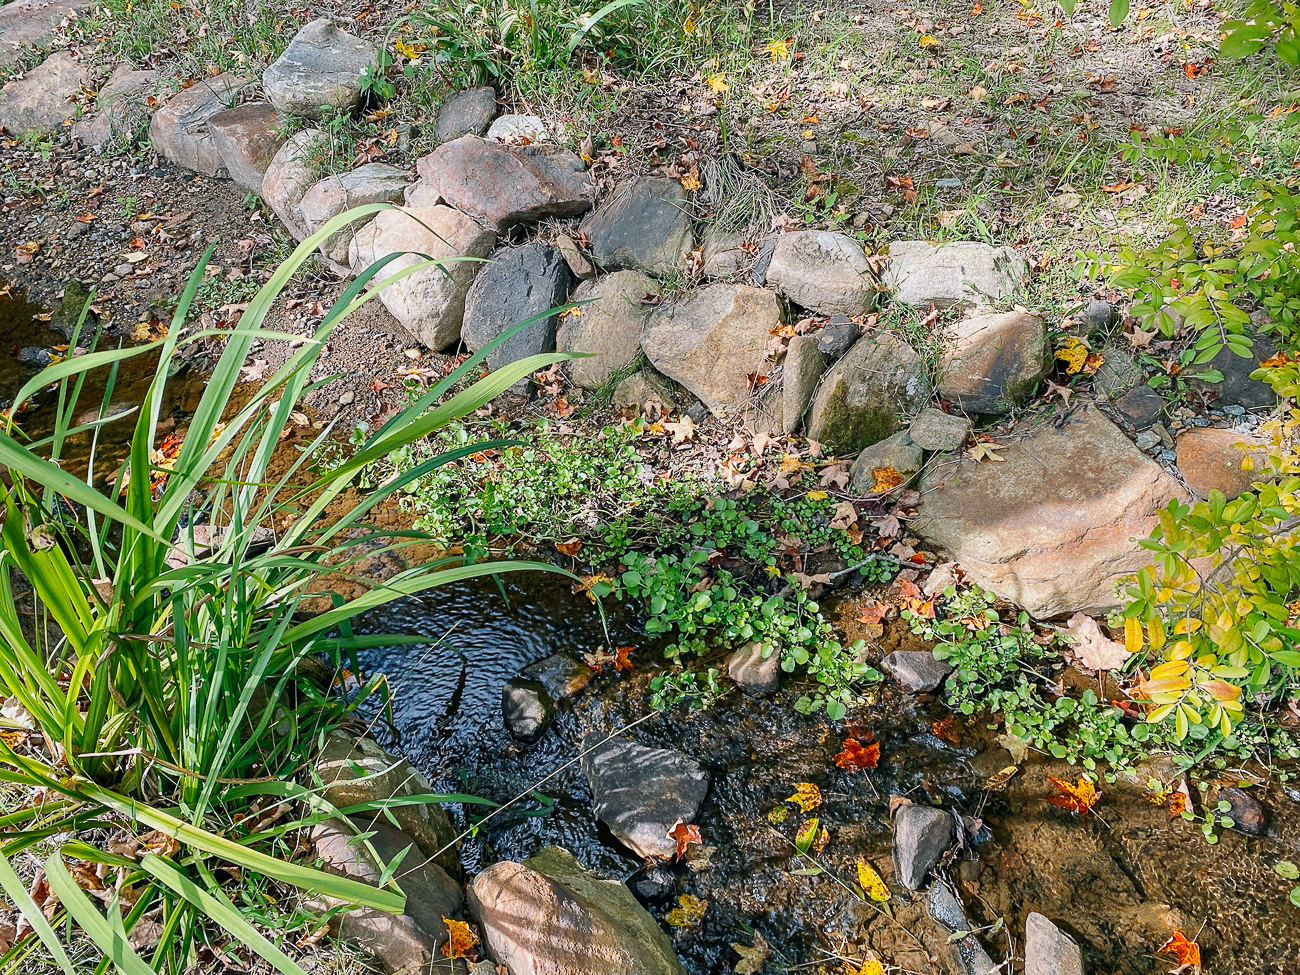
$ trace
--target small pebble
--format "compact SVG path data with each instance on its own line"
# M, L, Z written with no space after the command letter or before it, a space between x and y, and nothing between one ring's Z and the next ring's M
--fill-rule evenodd
M340 396L338 400L339 404L344 406L352 404L355 400L355 393L352 391L347 391Z
M945 190L958 190L962 188L963 184L961 179L957 178L942 178L935 181L935 185L936 189Z

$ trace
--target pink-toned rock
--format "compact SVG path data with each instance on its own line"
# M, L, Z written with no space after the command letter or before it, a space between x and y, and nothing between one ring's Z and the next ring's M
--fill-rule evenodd
M400 203L410 175L405 171L383 163L368 163L345 174L327 177L313 185L301 201L301 209L308 232L315 234L331 219L352 207L383 202ZM322 254L340 271L348 260L348 249L357 225L353 224L332 234L320 247Z
M96 95L96 113L75 123L72 130L73 136L84 146L99 148L115 138L122 142L133 143L139 137L149 121L148 96L157 83L158 72L154 70L134 70L128 65L120 65Z
M226 165L218 151L208 127L211 118L235 104L242 89L249 83L247 79L228 74L198 80L191 87L171 96L154 115L149 128L150 138L156 150L175 165L209 176L223 177L228 175Z
M978 462L964 454L925 473L920 486L924 500L910 528L930 546L943 550L976 581L1040 619L1077 611L1096 614L1119 606L1113 587L1119 578L1149 564L1149 556L1137 543L1156 525L1156 512L1173 498L1186 499L1186 493L1164 470L1140 452L1115 425L1092 407L1073 415L1061 428L1045 421L1022 439L1013 439L995 449L1003 460Z
M1221 491L1230 501L1249 489L1254 481L1268 478L1267 451L1260 438L1239 433L1229 429L1207 428L1190 428L1179 434L1176 444L1178 466L1192 492L1202 500L1213 490ZM1249 469L1242 469L1243 462L1247 463Z
M0 128L17 137L52 133L61 128L64 122L75 114L76 108L72 100L89 81L89 72L67 52L59 52L52 55L20 79L6 83L0 91Z
M403 254L379 271L380 280L423 261L425 256L433 259L484 258L491 252L497 236L460 212L444 206L424 208L396 209L379 213L371 222L357 231L349 247L349 263L354 274L360 274L383 257L393 253ZM407 330L426 346L436 350L451 346L460 339L466 295L481 265L479 260L449 260L443 265L424 268L381 290L380 300Z
M278 150L284 144L283 123L275 109L268 102L249 102L215 114L208 120L208 129L214 145L232 180L243 190L260 195L264 175Z
M305 195L318 180L310 158L312 146L320 136L320 130L305 129L290 137L276 153L268 166L260 187L260 195L296 240L300 241L309 235L301 204Z
M976 315L961 320L954 327L950 345L943 352L939 365L939 394L969 413L1001 414L1007 412L1030 396L1049 368L1051 359L1042 318L1018 309L1009 313Z
M574 216L588 210L593 189L580 158L565 149L541 145L515 146L467 135L443 145L417 161L417 174L433 183L447 203L486 226L500 231L516 224L534 222L545 218Z
M5 68L27 47L45 48L53 38L56 27L66 18L74 16L76 12L92 5L82 0L15 0L0 6L0 68Z

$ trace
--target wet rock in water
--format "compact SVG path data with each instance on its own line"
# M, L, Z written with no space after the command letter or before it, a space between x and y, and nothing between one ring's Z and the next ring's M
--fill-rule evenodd
M1013 293L1028 272L1028 266L1024 258L1011 247L998 247L976 242L956 242L937 244L913 240L890 243L884 279L885 286L895 292L895 299L906 304L925 307L931 304L943 308L959 305L980 306L998 302Z
M398 203L403 200L409 177L404 170L381 163L369 163L341 175L329 176L313 184L301 200L300 207L305 227L309 234L315 234L336 216L353 207L381 202ZM347 266L349 245L360 223L354 222L332 234L320 247L321 254L339 270L351 271Z
M679 181L660 177L642 177L631 184L584 221L581 229L589 242L589 252L594 263L605 270L642 269L659 274L666 273L684 263L693 245L693 238L687 193Z
M910 345L892 334L882 332L861 338L824 376L808 413L806 426L809 437L823 444L834 453L846 453L866 447L885 439L897 431L902 419L912 416L924 405L931 391L923 362Z
M611 403L616 407L626 407L633 406L642 411L650 403L657 403L662 412L674 412L678 407L677 391L670 380L651 367L646 367L623 380L615 387Z
M1164 398L1157 392L1145 383L1139 383L1116 400L1114 404L1122 416L1138 430L1146 429L1158 421L1166 406Z
M322 17L309 22L298 31L280 57L266 68L263 74L263 86L269 101L283 114L321 119L329 108L350 112L358 105L361 95L361 75L375 65L378 53L375 47L337 26L328 18Z
M781 679L780 652L774 648L765 658L761 643L753 641L729 655L727 666L728 674L747 697L760 698L769 696L779 690Z
M545 733L554 718L554 706L545 688L540 682L527 679L515 678L502 685L502 709L505 726L513 738L526 744L536 743Z
M818 349L833 362L844 356L861 335L857 325L846 316L833 316L817 335Z
M1059 428L1044 421L1026 437L998 447L1001 463L980 463L964 455L924 473L920 487L925 498L910 528L929 545L944 551L978 583L1040 618L1080 611L1094 615L1118 606L1112 587L1119 576L1140 570L1150 559L1134 539L1147 537L1156 522L1156 512L1175 497L1185 498L1185 492L1161 467L1142 455L1115 425L1092 407L1076 413Z
M546 218L574 216L588 211L593 190L581 159L565 149L546 146L511 146L468 134L445 144L417 160L417 174L433 183L449 204L487 227L501 231L518 224L533 223Z
M477 351L515 325L566 302L573 282L567 265L557 250L533 241L520 247L504 248L493 252L476 277L467 296L462 336L468 349ZM529 356L554 351L557 318L553 315L534 322L512 336L488 354L486 363L493 370ZM528 378L516 383L516 388L527 390Z
M906 690L911 693L921 693L933 691L940 686L954 668L946 662L936 659L931 651L915 651L900 650L892 652L882 660L881 666L888 673Z
M72 116L74 109L72 101L90 81L89 71L66 51L53 54L19 80L7 82L0 90L0 127L16 138L52 133L62 128L63 122Z
M330 922L334 933L378 957L387 972L449 972L453 969L438 967L441 946L449 939L443 917L454 917L462 905L460 886L436 863L425 861L411 838L378 817L364 825L369 841L381 863L370 856L365 844L357 842L357 832L336 819L327 820L311 828L311 841L326 871L377 886L383 879L382 867L406 851L401 863L401 887L407 901L401 916L370 908L352 908L335 915ZM307 901L310 909L322 912L344 906L345 902L322 896Z
M511 972L542 975L686 975L668 937L622 883L601 879L581 866L567 851L549 846L521 864L508 861L495 863L476 877L469 893L470 907L483 932L484 945L490 957Z
M809 230L786 233L777 238L766 274L766 282L781 294L802 307L824 314L862 315L872 306L879 288L861 245L847 235L826 231Z
M260 195L264 175L273 158L285 141L281 131L283 123L274 108L268 102L249 102L215 114L208 121L208 130L214 146L230 177L240 189Z
M908 889L916 891L924 888L926 877L955 843L955 833L952 815L945 810L923 805L909 804L900 807L894 816L893 855L898 880Z
M247 79L227 73L215 77L198 80L189 88L172 95L154 114L149 127L150 140L157 151L175 165L208 176L223 177L228 174L225 162L218 151L208 128L209 119L237 103L241 90L249 83Z
M1026 918L1024 975L1084 975L1084 960L1082 950L1076 941L1057 927L1051 920L1038 912L1030 912Z
M579 693L589 684L594 674L593 670L581 661L567 654L557 653L549 656L524 668L521 674L526 678L537 681L542 685L553 702L558 704Z
M1043 320L1035 315L1019 310L1001 314L971 315L954 325L950 342L941 354L938 370L940 395L970 413L1003 414L1025 401L1048 372L1052 360Z
M80 322L82 337L93 333L97 318L95 312L86 307L90 297L88 290L79 281L71 280L66 283L63 296L53 314L49 326L54 331L64 336L70 342ZM82 319L83 311L86 317L83 323Z
M718 417L727 417L742 409L751 396L754 376L766 376L770 366L765 354L772 330L781 327L781 308L773 292L742 285L712 284L682 298L660 304L647 319L640 344L656 369L697 395Z
M753 256L743 248L744 240L740 233L719 231L715 228L711 228L706 234L701 249L702 270L705 277L712 280L730 281L740 280L753 261Z
M594 390L634 360L640 350L643 324L655 306L643 303L643 299L662 295L660 284L642 272L627 270L614 273L581 283L572 297L573 302L586 302L573 314L563 316L555 336L558 351L594 353L591 357L572 360L564 364L571 380L583 389Z
M850 485L855 492L861 494L887 490L895 484L884 484L878 487L878 483L891 480L894 475L902 476L904 482L921 469L924 462L923 450L912 441L908 431L904 430L862 450L850 468Z
M961 902L946 883L938 882L932 885L926 900L926 909L928 916L951 936L970 931L972 926L968 920ZM999 969L973 934L965 934L954 942L950 941L945 947L948 952L956 955L954 967L966 975L989 975Z
M42 368L52 364L55 360L53 350L38 346L26 346L19 349L16 356L18 362Z
M675 854L676 843L668 834L677 822L693 823L708 791L711 776L699 764L680 752L670 749L649 748L622 738L605 739L605 734L593 733L583 738L581 767L592 791L596 818L608 826L613 834L639 856L669 858Z
M1230 806L1225 814L1233 820L1235 829L1250 835L1260 836L1267 832L1269 820L1268 810L1256 797L1245 790L1235 786L1226 786L1219 789L1217 795L1217 802L1227 802Z
M310 236L301 204L305 195L318 180L309 162L311 148L321 134L318 129L305 129L290 137L274 156L263 178L260 195L298 242Z
M395 252L402 255L385 265L384 276L395 274L428 258L487 257L496 241L496 234L474 222L469 216L445 206L384 211L357 231L349 247L349 264L358 276L378 260ZM444 266L428 266L384 288L378 296L385 306L409 332L430 349L442 350L460 340L466 295L482 264L476 261L457 261Z
M439 144L452 141L465 135L483 136L498 113L495 90L490 87L477 87L457 92L449 96L438 108L434 130L435 138Z
M336 807L341 808L397 797L429 794L434 791L427 779L404 759L397 759L368 737L357 740L342 732L334 732L328 736L313 769L323 788L322 796ZM460 868L455 844L456 832L442 807L434 804L396 806L392 812L401 831L415 842L424 857L436 857L434 862L453 875L459 875ZM360 824L368 827L370 818Z
M534 144L550 141L550 135L543 118L533 115L508 113L502 115L491 122L486 134L486 138L497 141L515 144Z
M651 906L661 906L670 903L676 893L676 878L670 870L660 864L649 864L641 869L627 881L629 888L640 903Z
M1261 362L1279 351L1274 337L1256 333L1253 337L1251 356L1244 358L1236 355L1226 345L1207 363L1189 368L1183 373L1193 388L1213 394L1216 407L1239 406L1249 410L1271 409L1278 404L1277 394L1267 382L1250 378L1252 372L1259 368ZM1223 380L1213 383L1197 378L1198 373L1216 371L1222 374Z
M96 96L95 114L74 123L72 135L84 145L99 149L113 139L126 143L134 143L147 127L149 120L148 97L157 84L158 74L157 70L135 70L124 64L116 69Z
M595 277L596 271L575 240L570 236L566 234L558 237L555 242L555 246L563 256L573 275L578 281L585 281Z
M1255 480L1269 477L1266 444L1258 437L1228 429L1194 427L1181 432L1177 439L1177 464L1188 486L1197 497L1205 500L1214 489L1223 492L1230 501L1248 490ZM1243 469L1244 462L1251 469Z
M911 438L917 445L926 450L947 452L959 450L964 444L972 429L971 421L967 417L948 414L934 408L927 408L915 417L910 424L909 431Z

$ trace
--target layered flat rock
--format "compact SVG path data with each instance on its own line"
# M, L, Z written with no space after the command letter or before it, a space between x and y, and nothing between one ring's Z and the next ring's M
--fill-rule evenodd
M781 326L781 307L775 295L767 290L741 285L711 284L684 298L661 304L647 320L640 344L655 368L699 397L715 415L726 416L742 409L751 395L755 377L766 377L770 367L765 355L772 331Z
M643 299L659 297L662 293L659 283L642 272L627 270L583 282L571 298L576 303L583 303L574 314L564 315L556 334L556 346L559 351L592 353L589 357L571 360L565 364L571 380L583 389L594 390L634 360L641 346L643 325L653 308Z
M939 244L913 240L891 242L883 283L895 293L895 299L904 303L924 307L979 306L998 302L1014 292L1028 272L1028 265L1022 256L1010 247L997 247L977 242L954 242Z
M175 165L208 176L225 177L228 171L209 130L208 123L212 117L232 106L238 101L239 93L248 84L248 80L228 73L199 80L190 87L173 95L154 113L149 130L150 138L156 150Z
M1027 400L1048 371L1052 360L1043 319L1028 312L1019 310L1007 313L975 315L963 319L956 324L939 362L939 394L968 413L1003 414Z
M840 233L810 230L784 234L777 238L766 274L767 283L796 304L825 315L840 314L851 316L863 314L872 306L879 288L862 247L850 237Z
M208 121L208 130L214 146L230 177L240 189L260 195L264 176L272 160L285 140L282 130L282 121L273 106L266 102L249 102L215 114Z
M565 303L573 283L567 264L557 250L541 243L533 242L519 247L500 249L491 255L490 262L481 269L468 293L462 334L467 347L475 352L513 326ZM491 369L534 355L554 351L557 317L552 315L534 322L514 334L488 354L486 361Z
M384 279L426 259L484 258L491 252L497 234L480 226L467 215L442 205L428 208L397 209L380 213L369 223L357 231L349 247L349 263L354 274L360 274L387 254L402 254L386 265L379 275ZM435 350L447 348L460 340L466 295L481 266L481 261L451 261L442 265L426 267L382 289L379 298L399 322L424 345Z
M809 437L826 445L835 453L846 453L864 448L891 436L904 422L921 409L929 398L931 389L922 360L905 341L888 332L877 332L859 339L842 358L823 377L808 414L806 424Z
M304 225L309 235L317 233L331 219L350 208L381 202L400 203L410 178L406 171L381 163L368 163L346 173L327 177L315 183L303 196L300 205ZM349 245L356 231L355 223L332 234L320 247L322 255L337 268L347 265Z
M95 113L74 124L72 134L83 145L98 149L114 139L124 143L134 143L147 127L150 115L147 103L150 94L158 84L158 72L154 70L134 70L128 65L120 65L96 95Z
M268 100L283 114L321 119L328 108L351 112L360 101L362 74L375 64L378 54L375 47L342 29L327 18L321 17L312 21L302 27L279 58L264 70L263 85Z
M279 149L268 166L262 182L260 195L297 241L305 239L309 233L302 207L303 198L317 180L311 157L313 146L321 134L317 129L306 129L294 134Z
M467 135L442 145L417 161L417 173L436 187L448 204L469 215L483 226L502 231L517 224L530 223L552 217L571 217L588 211L593 190L581 159L571 152L557 147L530 145L515 146Z
M1173 497L1186 498L1185 492L1164 470L1141 453L1109 419L1091 407L1075 413L1059 428L1048 421L997 447L1002 462L978 462L966 455L935 466L923 476L920 486L924 499L910 530L961 564L972 580L1041 619L1076 612L1100 614L1120 605L1113 591L1117 579L1149 564L1149 556L1135 541L1147 536L1156 522L1156 512Z
M665 274L683 263L694 244L687 194L679 181L660 177L643 177L630 184L583 223L582 229L589 243L589 252L596 265L606 270L643 269L655 274Z
M15 0L0 7L0 69L7 68L25 48L45 48L53 38L56 27L66 18L92 5L82 0Z
M63 51L50 56L20 79L6 83L0 90L0 127L16 138L47 134L60 130L65 120L74 116L76 109L73 99L90 80L89 72L67 52Z

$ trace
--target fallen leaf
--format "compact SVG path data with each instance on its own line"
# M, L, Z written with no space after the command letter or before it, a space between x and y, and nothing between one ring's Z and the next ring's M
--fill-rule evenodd
M873 493L886 493L903 484L905 479L891 464L881 468L873 468L874 483L869 492Z
M478 937L466 922L448 918L444 916L443 920L449 931L449 941L442 946L442 952L445 957L452 958L465 958L469 960L474 960L473 956L477 955L475 948L478 943Z
M617 648L614 660L614 667L616 672L632 671L635 666L630 657L635 648L632 646L621 646Z
M680 860L685 854L689 844L703 845L699 827L692 824L687 824L679 820L667 834L676 844L676 857Z
M954 716L951 713L939 721L932 723L932 731L937 737L954 745L959 745L959 740L953 729L954 721Z
M774 39L767 44L762 50L769 55L772 62L787 60L790 55L790 45L793 38L787 38L783 39Z
M877 741L864 745L855 738L850 737L843 742L841 751L836 754L833 759L835 765L842 769L849 771L858 771L876 768L879 760L880 745Z
M1200 965L1200 950L1198 944L1194 941L1189 941L1180 931L1175 930L1173 936L1159 949L1161 953L1169 953L1175 955L1180 964L1170 975Z
M993 449L999 446L991 442L978 442L969 449L968 454L978 462L989 460L997 462L1001 462L1005 459Z
M708 906L708 900L699 898L685 892L678 897L678 906L669 911L665 917L665 922L671 926L690 928L698 926L703 920Z
M795 792L785 800L798 805L801 811L806 813L820 806L823 800L818 786L814 783L803 782L795 784Z
M762 971L765 963L771 954L771 949L763 936L756 931L753 936L753 946L748 946L738 943L732 943L731 946L741 957L734 967L734 971L740 975L756 975Z
M31 240L15 247L15 253L17 264L29 264L33 262L36 255L39 253L41 245L39 241Z
M1020 764L1024 762L1028 756L1029 742L1007 731L996 736L997 743L1009 751L1013 762Z
M879 599L865 605L855 620L860 623L877 624L881 623L892 607Z
M664 423L665 429L672 434L672 443L676 445L695 438L697 427L690 415L683 415L679 421Z
M1092 782L1083 776L1079 776L1077 786L1068 781L1053 776L1048 778L1061 794L1054 796L1042 797L1042 801L1067 809L1076 815L1090 811L1101 795Z
M1075 336L1070 336L1062 347L1055 352L1055 358L1063 362L1067 373L1076 374L1083 370L1087 362L1090 352L1086 342Z
M795 841L796 848L802 855L811 852L820 852L826 845L829 840L829 834L825 828L820 827L820 822L818 818L812 818L805 823L796 834Z
M1011 765L1005 767L987 780L986 787L992 791L999 791L1003 790L1014 776L1019 772L1019 765Z
M874 901L882 903L886 902L891 898L891 893L880 874L863 858L857 858L856 865L858 882L866 896Z
M255 358L252 364L241 367L241 378L247 381L257 382L263 379L269 367L267 361L261 358Z
M559 542L555 543L555 548L561 553L571 557L577 556L582 547L582 542L575 537L563 542Z
M856 967L846 963L844 971L844 975L884 975L884 968L882 963L874 953L868 952L860 967Z
M1071 387L1057 384L1048 379L1046 382L1048 389L1048 400L1053 396L1058 396L1061 400L1063 405L1068 406L1070 398L1074 391Z
M1122 643L1110 639L1102 633L1096 620L1082 613L1075 613L1068 621L1063 633L1072 642L1072 651L1080 667L1095 671L1112 670L1122 666L1132 654Z

